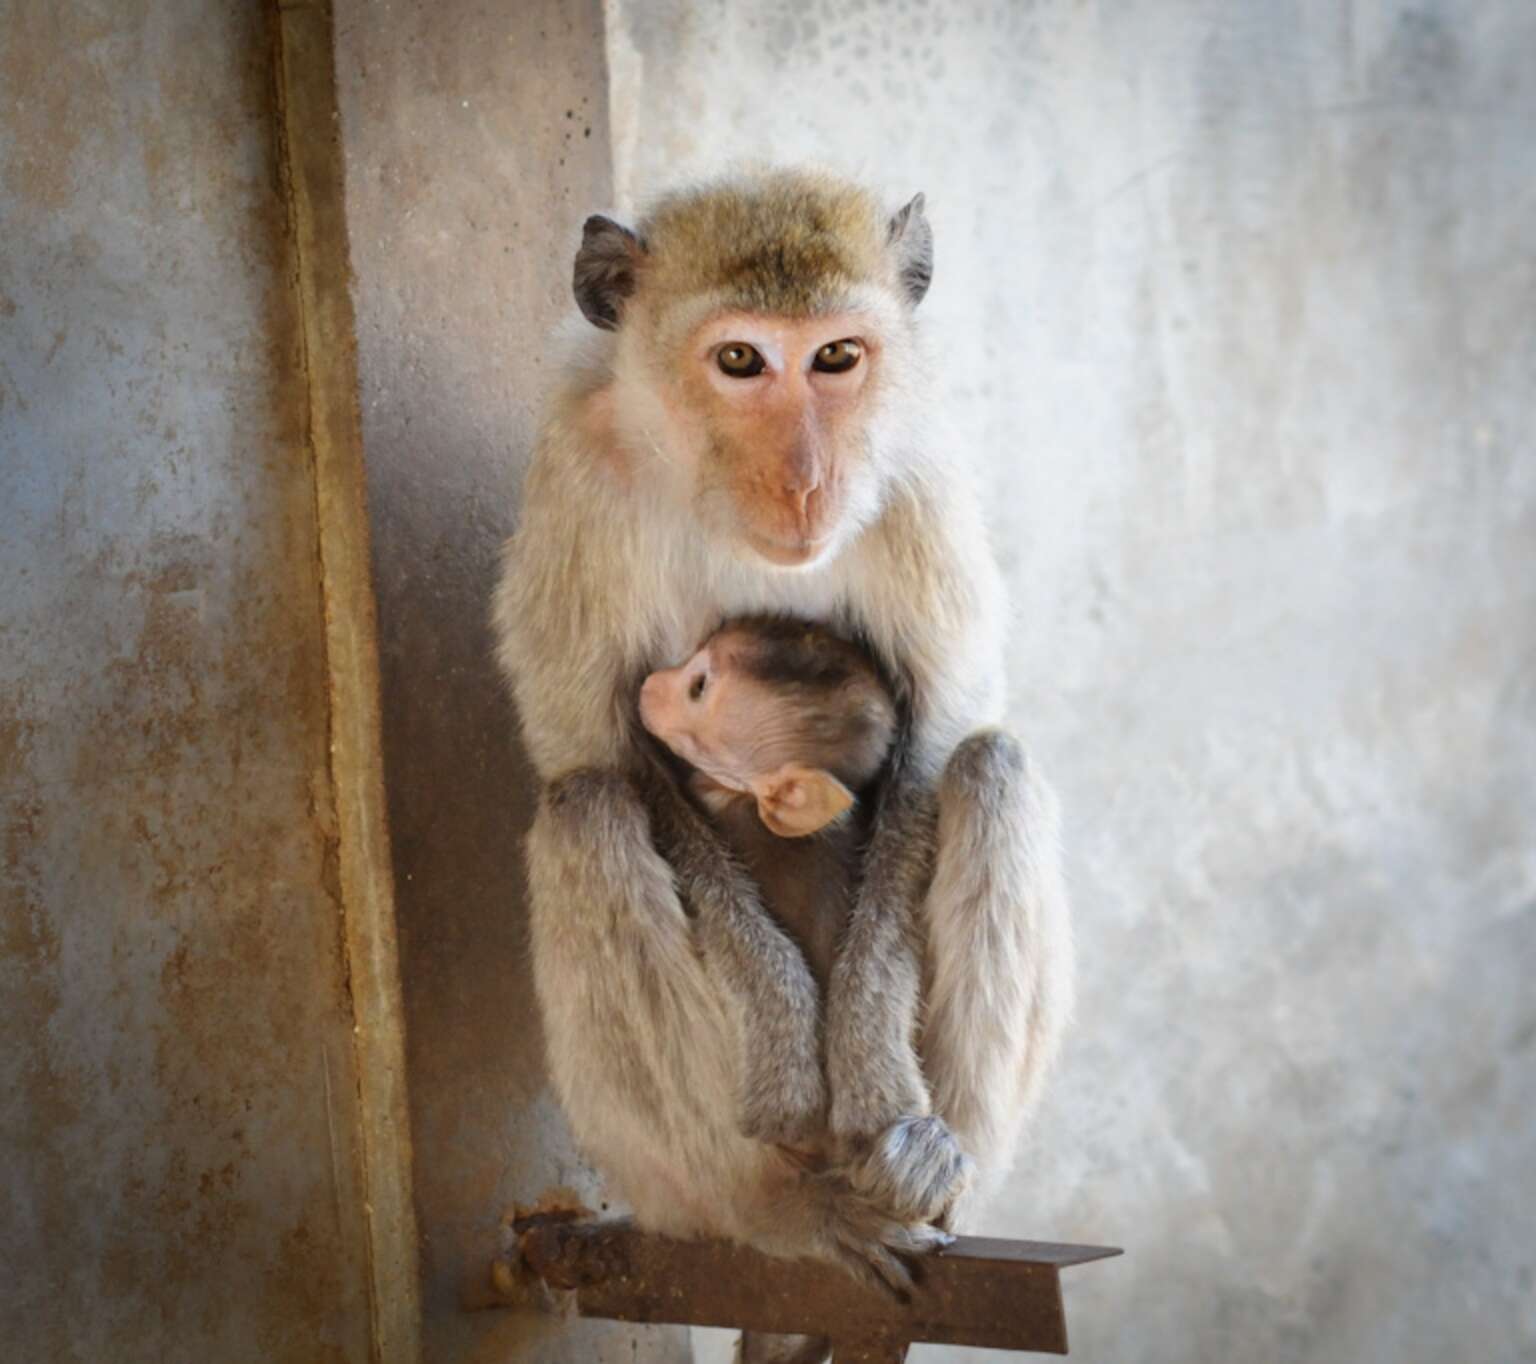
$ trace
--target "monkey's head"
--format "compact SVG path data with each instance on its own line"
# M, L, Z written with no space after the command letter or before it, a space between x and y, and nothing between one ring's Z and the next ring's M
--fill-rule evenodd
M652 672L641 688L640 715L646 729L721 788L753 797L765 826L780 837L799 837L818 831L854 805L854 792L868 785L880 771L894 739L897 712L888 690L867 654L820 627L784 618L756 617L734 620L715 633L680 667Z
M895 399L911 385L912 311L927 291L932 269L932 238L920 194L891 217L865 189L806 172L779 172L675 194L661 201L634 231L600 215L587 219L574 273L575 298L589 322L617 333L613 417L617 440L654 461L639 474L688 507L704 531L757 561L785 568L808 567L834 557L878 512L899 443L885 438L896 422Z

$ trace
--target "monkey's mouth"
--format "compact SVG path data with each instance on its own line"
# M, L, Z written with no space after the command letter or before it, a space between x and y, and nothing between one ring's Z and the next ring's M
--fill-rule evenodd
M810 567L823 558L835 537L830 533L814 537L804 536L786 540L767 536L747 529L745 536L747 544L756 555L775 567L792 568Z

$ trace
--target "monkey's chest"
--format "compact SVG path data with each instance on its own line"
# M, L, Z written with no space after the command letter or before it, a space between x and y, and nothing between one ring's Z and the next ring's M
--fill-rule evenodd
M751 565L733 563L722 566L693 565L694 571L681 571L673 585L674 595L656 594L650 615L652 656L644 660L646 666L671 665L692 653L706 637L729 619L746 615L779 614L824 622L843 633L850 622L846 576L837 566L806 573L769 572Z

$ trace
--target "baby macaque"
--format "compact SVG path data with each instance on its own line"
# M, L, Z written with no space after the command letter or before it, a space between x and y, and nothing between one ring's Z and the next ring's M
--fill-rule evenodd
M891 694L869 655L819 625L786 617L739 617L719 629L681 666L651 673L641 688L640 715L645 728L691 766L690 787L760 888L766 905L802 950L823 993L853 898L867 826L856 797L877 778L892 746L898 716Z

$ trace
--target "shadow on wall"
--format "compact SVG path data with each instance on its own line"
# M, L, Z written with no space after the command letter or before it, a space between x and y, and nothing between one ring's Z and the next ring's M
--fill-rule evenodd
M515 524L517 490L547 386L546 336L571 307L568 280L583 217L610 198L601 5L551 0L488 8L458 0L394 6L386 17L355 0L337 0L337 54L381 659L385 767L401 942L417 1215L422 1238L424 1356L431 1361L536 1356L551 1361L679 1359L675 1333L552 1323L507 1313L462 1313L461 1290L499 1248L501 1213L557 1184L594 1194L548 1088L526 944L521 839L533 812L534 778L515 741L515 713L495 666L488 617L500 546Z
M527 962L521 835L531 818L537 785L515 737L515 712L494 662L488 618L489 593L514 503L466 476L476 468L479 443L474 430L437 423L432 431L431 488L407 464L370 458L375 570L380 623L385 765L400 923L418 1206L435 1232L425 1246L426 1311L457 1311L458 1253L472 1243L494 1250L497 1217L510 1197L536 1191L505 1187L518 1112L543 1090L542 1040ZM431 381L419 369L406 401L414 408L443 413L457 406L433 394ZM506 463L517 468L527 451L513 448ZM495 505L502 520L484 513Z

